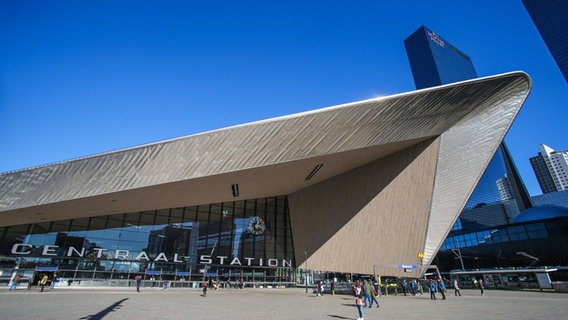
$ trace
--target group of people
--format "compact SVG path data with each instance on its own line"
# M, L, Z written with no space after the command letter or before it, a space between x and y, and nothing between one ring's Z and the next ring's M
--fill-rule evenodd
M440 277L437 281L432 279L428 280L428 286L430 294L430 299L433 300L437 300L436 295L436 291L440 292L442 296L442 300L446 300L446 296L445 294L446 288L444 280ZM459 291L459 286L457 290Z
M377 290L373 284L370 279L366 279L357 281L353 286L353 293L356 298L356 304L358 311L359 316L358 320L364 320L364 307L372 308L374 301L376 304L377 308L380 308L379 303L376 298L378 294Z
M206 297L208 288L212 288L212 289L216 290L223 287L228 288L243 289L244 287L244 283L242 280L233 282L232 284L228 279L223 286L223 282L216 281L212 278L208 278L210 279L206 281L203 281L202 287L203 292L202 296Z
M439 292L442 296L442 300L446 300L446 288L445 279L439 278L436 280L429 279L427 283L428 291L430 292L430 296L431 300L437 300L436 292ZM422 289L415 279L410 282L410 288L411 292L415 297L418 293L419 288L422 295ZM459 286L458 281L454 279L453 285L455 292L455 296L461 296L461 292ZM401 281L401 285L404 296L406 296L408 283L405 278Z
M412 280L411 282L410 280L410 290L412 294L412 295L416 296L418 293L420 288L420 294L422 294L422 291L416 280ZM407 279L403 279L401 283L401 285L403 292L404 296L408 295L407 294L407 288L408 284L406 280Z
M436 300L436 291L440 292L442 296L442 300L446 300L445 292L446 288L445 285L445 281L442 279L438 279L437 283L433 280L429 280L428 285L430 293L431 300ZM482 279L473 279L474 286L479 286L482 296L485 296L485 287ZM458 280L454 278L453 284L454 292L455 296L461 296L461 292Z
M37 278L37 283L41 288L41 292L43 292L46 285L49 283L49 290L53 290L58 280L57 274L53 274L51 278L46 274L39 274L36 279L36 274L34 274L28 278L27 290L30 290L32 286L36 283ZM23 277L17 273L12 279L9 290L16 290L18 285L22 282Z
M375 301L378 309L379 304L376 298L378 296L378 292L372 282L368 279L364 279L363 281L358 281L352 285L353 293L356 298L356 305L358 310L359 316L358 320L364 320L364 307L372 308ZM432 279L428 280L427 286L430 293L430 298L433 300L437 300L436 293L439 292L442 296L442 300L446 300L446 287L445 280L441 278L434 280ZM417 295L420 286L415 279L410 282L410 290L413 295ZM457 279L453 281L454 295L456 296L461 296L461 290ZM404 278L401 282L403 293L406 297L408 282ZM476 285L478 285L481 290L481 294L485 295L483 280L476 281Z

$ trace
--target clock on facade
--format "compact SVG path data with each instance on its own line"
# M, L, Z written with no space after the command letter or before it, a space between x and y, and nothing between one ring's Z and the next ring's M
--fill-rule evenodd
M248 231L254 235L258 235L262 234L265 230L266 226L265 227L265 223L260 217L256 216L254 216L249 219L248 224Z

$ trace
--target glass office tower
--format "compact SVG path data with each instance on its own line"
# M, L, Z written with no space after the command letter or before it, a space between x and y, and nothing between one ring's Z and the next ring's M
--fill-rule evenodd
M471 58L442 38L437 34L424 26L422 26L404 41L415 83L416 89L420 89L437 86L470 79L477 78L477 74L473 65Z
M463 234L496 226L509 224L520 212L532 206L530 198L507 149L503 142L496 152L465 206L448 237L440 251L450 250L461 247L462 243L454 241L456 235ZM422 25L404 41L415 84L417 89L421 89L476 78L477 74L470 57L458 49L433 31ZM503 197L504 194L513 196ZM476 240L476 244L483 239Z
M562 73L568 83L568 1L564 0L522 0L523 3L528 12Z

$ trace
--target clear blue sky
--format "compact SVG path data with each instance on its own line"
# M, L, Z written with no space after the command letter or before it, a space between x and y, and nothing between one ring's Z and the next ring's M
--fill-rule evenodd
M421 25L425 25L470 56L480 77L517 70L527 71L533 81L533 91L505 139L530 193L536 195L541 193L528 159L538 153L538 145L543 143L558 150L568 149L568 86L520 0L487 1L200 1L1 1L0 9L0 173L124 148L224 127L370 98L415 90L403 40Z

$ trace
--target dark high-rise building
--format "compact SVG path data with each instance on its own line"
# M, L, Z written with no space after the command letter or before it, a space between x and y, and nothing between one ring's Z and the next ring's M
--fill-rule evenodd
M523 3L557 64L567 82L568 82L568 1L564 0L522 0Z
M532 206L530 198L508 151L506 145L502 141L459 216L447 239L464 238L454 236L491 227L509 224L520 212ZM404 42L417 90L475 78L477 74L470 57L428 28L422 26L411 35ZM466 242L447 244L447 240L442 246L442 250L465 246ZM483 240L484 234L480 234L481 239L470 239L468 244L479 243ZM504 192L512 197L503 197ZM503 190L506 186L507 190Z
M421 89L471 79L478 77L470 57L458 49L431 30L422 26L404 41L407 52L415 83L417 89Z

